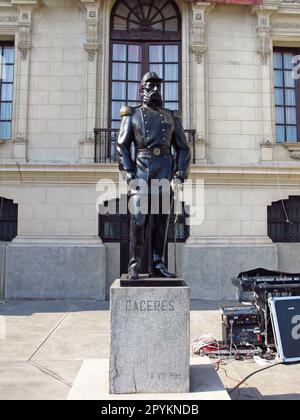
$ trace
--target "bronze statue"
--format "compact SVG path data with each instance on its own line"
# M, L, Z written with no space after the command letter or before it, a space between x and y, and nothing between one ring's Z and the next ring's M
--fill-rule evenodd
M161 92L162 81L155 72L151 72L144 75L141 82L140 92L142 97L142 105L133 108L128 106L123 107L120 112L122 119L117 148L120 170L126 172L128 184L134 180L145 180L149 186L152 179L184 182L188 177L191 158L190 149L182 126L176 111L171 111L163 108L163 104ZM169 216L161 213L153 215L140 213L131 216L130 239L130 259L128 271L129 279L134 280L138 279L140 272L145 245L147 228L151 217L150 228L151 242L152 269L149 273L151 277L174 278L175 274L169 273L164 264L165 239L169 226ZM131 148L134 143L137 158L132 159ZM132 199L138 202L141 198L136 191ZM172 148L175 152L175 158L171 152Z

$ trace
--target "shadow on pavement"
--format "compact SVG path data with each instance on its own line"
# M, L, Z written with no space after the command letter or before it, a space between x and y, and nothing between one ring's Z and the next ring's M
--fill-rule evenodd
M258 389L254 387L248 387L246 388L241 388L238 390L234 391L230 396L233 400L300 400L300 393L294 393L268 395L262 395ZM228 391L230 392L230 388Z
M240 305L238 301L232 301L234 300L228 301L227 300L221 301L216 301L196 300L191 300L191 311L199 311L203 310L208 311L214 311L219 310L221 306L236 306Z
M29 316L38 313L58 313L100 311L109 311L109 302L105 301L77 301L65 300L67 301L59 300L21 300L19 301L8 301L0 303L0 315L17 316ZM214 311L219 310L220 306L229 305L238 305L238 301L209 301L191 300L191 311Z
M33 314L40 313L57 313L82 312L109 311L109 302L101 301L7 301L0 304L0 315L15 316L29 316Z

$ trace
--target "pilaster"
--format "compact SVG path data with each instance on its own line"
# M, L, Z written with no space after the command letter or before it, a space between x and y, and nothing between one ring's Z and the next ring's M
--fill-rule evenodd
M85 92L85 105L84 128L84 138L81 144L81 162L94 162L94 138L93 133L96 125L97 99L96 95L98 59L98 55L100 47L99 30L99 10L100 2L97 0L80 0L80 7L86 15L86 41L84 46L87 53L86 56L86 69Z
M24 163L27 159L26 153L27 143L28 102L29 88L29 71L30 63L31 41L31 33L33 21L33 15L34 11L40 8L43 3L39 0L12 0L10 3L18 9L18 17L16 35L16 49L15 72L15 93L16 98L15 103L13 145L13 159Z
M192 35L190 51L192 55L193 83L192 90L194 98L193 99L194 110L193 121L196 131L196 137L199 140L196 147L196 159L197 163L201 162L205 162L206 158L207 132L208 121L206 97L207 93L206 84L206 69L207 65L206 60L206 54L207 48L205 32L208 14L214 8L214 4L205 2L197 2L193 4L192 21Z
M276 11L278 6L272 4L264 7L254 7L252 12L256 13L258 21L257 34L257 52L260 58L260 81L262 100L263 139L261 144L275 143L275 126L274 103L273 61L272 58L273 44L271 36L271 31L270 16Z

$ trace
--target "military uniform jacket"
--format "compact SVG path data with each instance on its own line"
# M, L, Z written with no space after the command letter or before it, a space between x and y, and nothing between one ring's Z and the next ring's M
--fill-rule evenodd
M182 178L187 179L189 173L191 157L190 150L183 128L176 112L165 109L154 110L144 104L136 108L126 107L122 108L121 112L122 120L117 147L120 171L131 171L136 173L137 177L147 180L152 179L165 179L172 180L174 172L179 173ZM136 150L136 161L132 160L131 147L133 143ZM150 152L158 148L163 152L158 156ZM173 147L176 153L176 162L171 153L171 147Z

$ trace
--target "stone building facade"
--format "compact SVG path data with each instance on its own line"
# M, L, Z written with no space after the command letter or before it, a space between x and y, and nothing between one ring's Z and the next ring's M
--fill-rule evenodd
M300 95L299 80L291 78L291 61L300 49L300 1L266 0L261 4L229 4L180 0L170 0L164 10L158 10L158 2L147 0L125 2L105 0L1 0L0 5L0 43L2 50L1 75L0 168L0 298L14 299L27 298L88 298L105 299L111 282L120 275L120 262L122 251L118 235L109 240L110 223L104 229L108 237L101 237L96 206L98 181L105 179L119 180L117 166L110 157L97 162L94 129L117 129L112 102L135 101L135 97L121 97L122 83L113 88L114 62L124 59L114 55L114 44L139 46L151 45L164 53L162 68L173 65L170 86L165 85L165 100L181 110L184 128L194 132L192 179L203 179L205 187L205 218L202 224L190 227L187 241L178 245L178 258L181 274L191 287L193 299L225 299L235 296L229 279L240 272L259 267L300 272L300 162ZM167 47L177 44L179 54L167 60ZM123 60L130 66L139 61L145 65L144 57ZM130 96L128 70L124 88ZM170 263L172 267L173 244L169 244ZM156 30L162 34L161 43L153 34ZM155 20L154 5L161 19ZM116 37L123 30L123 42ZM146 59L151 66L151 52ZM136 37L130 38L128 27ZM142 12L138 8L139 3L145 7ZM176 11L177 24L171 10ZM178 89L177 99L171 96Z

